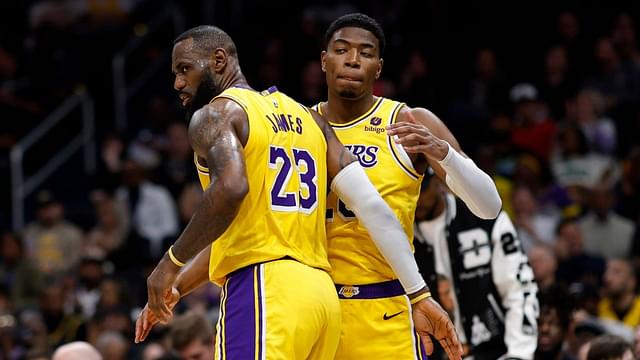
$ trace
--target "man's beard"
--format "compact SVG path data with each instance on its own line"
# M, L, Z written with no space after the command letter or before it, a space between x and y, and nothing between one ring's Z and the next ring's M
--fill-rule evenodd
M217 95L221 92L218 87L215 83L213 77L208 69L203 72L203 76L201 81L197 89L195 94L187 108L186 117L187 115L187 121L189 121L195 112L207 104Z

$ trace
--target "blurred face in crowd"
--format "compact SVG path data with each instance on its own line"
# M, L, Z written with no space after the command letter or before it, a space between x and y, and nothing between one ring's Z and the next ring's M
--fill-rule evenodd
M203 54L201 49L196 49L193 38L188 38L180 41L174 45L172 55L172 69L175 76L174 83L174 88L179 94L179 98L183 107L187 108L187 112L189 119L194 112L208 103L216 95L220 93L220 89L216 83L216 79L209 67L211 59L208 54Z
M338 97L351 100L356 100L372 95L374 81L379 77L382 69L383 61L380 56L379 42L372 32L357 27L345 27L335 31L327 45L327 50L322 52L321 59L322 69L326 74L326 80L330 92L335 93Z
M536 210L536 202L530 189L526 187L521 186L516 189L513 193L512 198L512 204L514 211L517 215L526 215L530 216L534 214Z
M196 339L191 342L185 347L178 351L181 360L212 360L214 355L213 352L213 344Z
M635 287L635 282L636 282L632 267L630 263L624 260L618 259L613 259L608 261L606 270L604 276L603 276L605 291L608 296L615 298L633 291Z
M558 16L557 23L557 28L560 35L566 40L571 40L575 38L578 34L579 30L578 22L575 14L571 12L564 12Z
M551 250L545 247L541 246L537 246L532 248L528 254L530 264L533 270L535 278L538 280L546 279L554 275L557 268L557 262L555 256Z
M568 249L569 255L577 255L582 253L583 247L583 243L582 234L580 228L577 223L573 222L565 224L559 229L558 236L558 242L562 242L566 245Z
M614 202L613 195L611 191L606 185L599 185L592 188L590 193L591 195L591 206L593 210L598 216L602 218L606 217L612 207Z
M11 263L21 258L22 256L22 249L19 240L13 234L9 233L3 233L1 241L0 256L2 257L3 261Z
M566 329L563 328L556 309L554 308L547 307L542 309L538 322L539 335L538 340L538 351L546 353L557 353L561 349L564 339Z
M57 203L51 203L41 207L38 209L37 214L39 221L45 226L51 226L63 219L64 213L64 209L61 204L56 202Z
M476 67L476 71L478 76L482 79L488 80L492 78L496 71L496 60L495 55L493 51L485 48L486 49L480 49L477 54Z
M62 287L58 285L51 285L45 289L40 299L40 307L44 313L53 314L59 314L63 312L64 300L64 291Z
M601 38L597 40L595 47L595 58L598 64L605 69L607 69L616 64L618 60L618 58L613 45L609 38Z
M554 46L548 50L545 60L545 68L548 73L556 73L563 72L567 69L568 63L567 54L565 48L561 46Z
M187 129L186 125L182 123L174 123L167 129L168 143L169 141L168 148L170 154L181 157L186 157L191 155L191 147L189 143Z

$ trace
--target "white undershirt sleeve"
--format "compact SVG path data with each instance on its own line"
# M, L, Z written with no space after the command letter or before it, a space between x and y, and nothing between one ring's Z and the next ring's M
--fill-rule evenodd
M331 190L336 193L339 197L356 215L361 224L368 230L370 236L397 276L407 294L411 294L421 289L426 285L424 280L420 274L411 249L409 240L400 223L391 209L383 199L368 178L360 164L356 161L343 168L334 178L331 185Z

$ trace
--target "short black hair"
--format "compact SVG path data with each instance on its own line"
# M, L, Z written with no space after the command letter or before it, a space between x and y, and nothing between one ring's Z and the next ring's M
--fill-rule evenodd
M376 20L362 13L350 13L352 14L347 14L340 17L331 23L325 34L325 49L327 48L330 40L336 31L346 27L357 27L369 31L378 39L379 45L379 54L381 58L383 56L386 44L385 36L381 26Z
M237 57L237 50L234 42L228 34L218 27L209 25L201 25L187 30L178 36L174 41L174 45L181 41L191 38L194 40L195 48L208 54L218 48L222 48L231 56Z
M566 331L569 327L571 320L572 313L575 308L575 303L574 299L565 286L560 284L553 284L549 288L539 291L537 295L539 301L541 312L547 311L555 309L562 329Z
M618 336L607 334L598 337L592 340L587 356L587 360L602 360L623 358L624 353L631 350L631 346L622 338Z

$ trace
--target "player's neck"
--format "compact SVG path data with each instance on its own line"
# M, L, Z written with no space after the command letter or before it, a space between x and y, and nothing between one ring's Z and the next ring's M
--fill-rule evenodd
M346 99L335 94L329 93L327 101L323 109L323 115L330 121L336 123L345 123L357 118L365 113L373 106L377 99L373 94L369 94L357 99Z
M245 77L239 69L230 73L227 77L223 78L221 85L221 89L225 90L232 87L251 88L248 83Z

